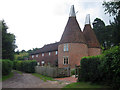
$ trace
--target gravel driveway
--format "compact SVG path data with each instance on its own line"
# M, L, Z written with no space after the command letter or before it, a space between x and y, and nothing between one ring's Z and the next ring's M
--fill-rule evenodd
M45 82L39 78L27 73L19 74L15 72L14 71L14 76L11 78L2 82L2 88L61 88L70 83L71 82L59 81L49 81Z

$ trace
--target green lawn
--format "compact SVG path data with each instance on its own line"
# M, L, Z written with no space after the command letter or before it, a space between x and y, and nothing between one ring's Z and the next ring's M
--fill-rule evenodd
M32 75L33 75L40 78L42 80L46 82L48 80L53 81L57 81L55 80L51 77L49 77L36 73L32 73Z
M75 82L77 83L72 83L65 86L62 90L66 89L67 88L109 88L111 87L105 86L94 84L89 83L91 82Z
M2 81L6 80L14 76L13 72L12 72L8 75L2 76ZM0 79L0 81L1 81L1 80Z

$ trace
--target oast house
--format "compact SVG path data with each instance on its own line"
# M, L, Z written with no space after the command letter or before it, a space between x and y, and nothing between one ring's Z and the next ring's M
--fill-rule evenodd
M31 53L29 59L37 60L37 61L41 66L46 65L56 66L60 68L66 67L70 66L71 68L75 68L75 65L80 65L80 61L82 57L87 56L95 56L101 54L101 50L100 45L93 30L92 30L90 22L90 17L89 13L86 17L85 24L83 31L84 32L82 32L78 22L77 23L76 15L74 7L74 5L71 6L71 7L69 16L68 21L65 28L61 38L59 42L54 43L45 45L43 47L36 51Z

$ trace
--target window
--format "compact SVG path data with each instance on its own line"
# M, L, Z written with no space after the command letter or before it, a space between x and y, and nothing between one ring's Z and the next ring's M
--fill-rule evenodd
M34 58L34 55L32 55L32 58Z
M57 56L58 52L57 50L55 54L56 54Z
M49 53L49 57L51 55L50 51Z
M37 63L38 67L40 64L38 61Z
M63 64L66 65L68 64L68 56L64 57L63 58Z
M42 53L42 56L44 56L44 53Z
M68 51L68 44L64 44L64 51Z
M38 57L38 54L35 56Z
M44 62L45 63L43 59L41 62L42 66L44 66Z

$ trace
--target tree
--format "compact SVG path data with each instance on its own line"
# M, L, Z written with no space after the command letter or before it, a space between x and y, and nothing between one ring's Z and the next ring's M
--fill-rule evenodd
M105 14L109 13L110 17L111 15L114 16L118 15L118 14L120 10L119 11L120 7L120 1L118 2L110 2L112 1L108 2L104 1L103 4L102 4L105 9L104 12L105 10Z
M10 33L7 33L7 30L8 28L4 20L2 22L2 59L7 59L14 60L14 51L17 46L15 44L15 35Z
M104 2L103 5L105 9L105 13L109 13L110 17L111 15L116 17L114 19L114 22L111 23L111 25L113 28L113 33L112 31L113 35L112 33L113 37L113 45L118 45L120 42L120 37L119 39L120 35L120 1L118 2Z
M101 46L105 48L103 49L108 49L113 45L113 41L112 36L113 38L112 34L113 28L111 25L105 26L105 24L101 19L97 18L96 18L93 23L93 29L97 37L98 41L99 41Z
M29 56L30 55L26 52L19 52L19 54L16 53L14 56L15 60L28 60Z
M1 44L2 40L2 21L0 19L0 59L2 59L2 42Z
M29 53L29 54L36 51L37 50L41 49L39 48L33 48L31 51L31 49L26 52Z
M114 45L116 45L120 44L120 10L119 13L116 17L115 19L114 17L114 21L115 22L111 23L111 27L112 25L114 27L113 36L114 41Z
M96 18L93 23L93 29L96 35L98 40L103 47L105 47L105 45L104 36L103 38L105 29L105 24L101 19L97 18Z
M27 51L23 50L20 52L23 53Z

